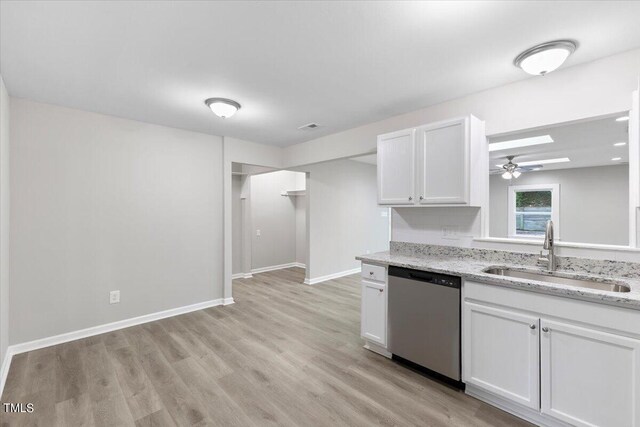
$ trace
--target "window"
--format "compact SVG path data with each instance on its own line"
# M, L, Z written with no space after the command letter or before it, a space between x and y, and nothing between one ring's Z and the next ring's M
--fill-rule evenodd
M529 185L509 186L509 202L508 207L509 237L518 238L539 238L544 237L547 220L552 220L554 224L556 239L559 234L559 184L544 184L542 185Z

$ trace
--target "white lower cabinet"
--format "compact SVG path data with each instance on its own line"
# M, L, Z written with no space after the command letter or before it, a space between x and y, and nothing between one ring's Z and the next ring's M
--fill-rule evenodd
M386 299L386 288L385 284L370 282L366 280L362 280L362 296L361 319L361 334L363 338L380 345L386 347L387 318Z
M640 427L640 311L545 295L471 282L464 283L463 337L463 380L467 385L468 393L540 425L551 426L565 426Z
M541 412L577 426L640 426L640 340L556 321L542 319L541 350Z
M472 303L466 303L464 308L465 325L467 332L466 349L463 364L466 368L466 382L485 389L495 394L514 401L531 408L539 408L539 355L538 318L532 316Z

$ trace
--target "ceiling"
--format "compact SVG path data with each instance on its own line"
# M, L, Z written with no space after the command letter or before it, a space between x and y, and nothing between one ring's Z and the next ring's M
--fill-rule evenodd
M350 158L348 159L350 160L362 163L370 164L373 165L377 165L377 154L367 154L369 155L358 156Z
M509 149L490 152L490 168L498 171L497 165L507 163L506 156L512 155L516 156L512 162L516 163L568 157L571 162L549 164L543 165L542 170L550 170L613 165L627 163L629 158L628 145L622 146L613 146L619 142L628 142L628 122L618 122L614 120L622 114L602 117L589 120L524 131L490 139L488 143L492 143L546 135L550 135L554 142L526 147ZM622 158L618 162L610 159L618 157Z
M212 134L231 136L263 143L286 146L529 77L511 64L515 55L535 44L557 38L575 38L581 46L565 65L570 66L640 47L640 2L529 1L391 2L269 2L139 1L135 2L27 1L1 1L0 6L0 71L11 96ZM231 97L244 107L231 119L218 119L202 103L208 97ZM314 131L296 129L312 121L321 125Z

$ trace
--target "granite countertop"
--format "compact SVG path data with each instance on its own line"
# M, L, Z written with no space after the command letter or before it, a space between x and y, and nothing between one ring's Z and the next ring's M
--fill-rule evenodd
M571 278L584 278L607 283L619 283L628 286L631 292L614 292L518 278L488 274L483 271L490 267L506 267L517 270L525 271L546 272L541 268L531 264L532 255L494 251L485 251L472 256L467 249L462 250L440 247L434 250L430 245L428 250L412 248L407 248L407 244L392 243L392 250L359 256L355 259L369 263L387 265L459 276L467 279L495 285L613 305L640 310L640 278L635 277L637 265L631 262L631 267L620 266L621 263L592 260L594 268L589 268L589 260L580 259L580 268L576 268L574 263L563 261L567 269L560 268L552 275ZM595 270L600 274L592 274Z

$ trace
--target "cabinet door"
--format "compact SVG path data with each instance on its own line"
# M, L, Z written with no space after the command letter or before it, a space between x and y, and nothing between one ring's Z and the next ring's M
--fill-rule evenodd
M410 205L414 204L415 196L415 129L411 129L378 136L377 151L378 204Z
M541 408L544 413L576 426L640 426L640 341L635 339L559 322L541 319Z
M363 338L379 344L386 348L387 330L387 303L386 286L383 284L369 282L363 279L362 283L361 334Z
M463 381L472 384L497 395L537 410L539 406L539 353L538 318L532 316L473 303L465 302L464 306Z
M418 201L422 204L465 204L469 202L469 155L467 135L467 119L458 119L450 121L428 125L417 128L418 154Z

